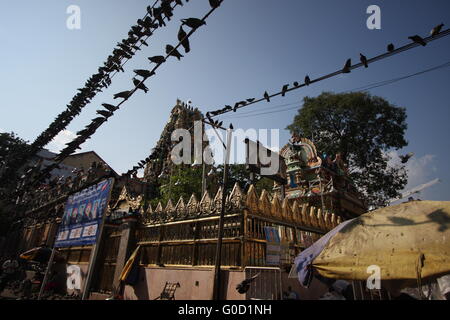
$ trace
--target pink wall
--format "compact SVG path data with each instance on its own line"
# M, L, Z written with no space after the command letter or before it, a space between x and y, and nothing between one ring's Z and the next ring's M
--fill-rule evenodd
M126 286L124 294L124 299L129 300L135 300L139 299L146 300L152 300L158 297L163 290L166 282L180 283L180 287L175 291L175 300L212 300L214 277L214 268L199 269L189 268L168 268L148 267L146 268L141 268L140 281L136 286ZM235 271L223 271L223 282L227 292L227 300L238 299L245 299L245 295L240 295L235 289L237 284L243 280L245 275L243 272Z
M163 290L166 282L180 283L180 287L175 290L175 300L212 300L214 277L214 268L202 268L150 267L140 268L140 280L138 284L134 286L126 286L124 296L124 300L152 300L158 297ZM287 273L283 271L281 279L283 291L287 291L288 286L298 293L301 300L317 299L324 294L328 290L326 286L316 280L313 281L308 289L302 287L297 279L289 279ZM224 270L223 273L223 285L226 291L226 300L245 300L246 294L240 294L235 290L238 283L245 279L245 272L237 270Z

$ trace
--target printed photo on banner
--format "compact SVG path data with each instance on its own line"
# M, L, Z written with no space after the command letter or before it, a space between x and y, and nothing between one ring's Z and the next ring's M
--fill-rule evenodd
M65 211L55 244L55 247L65 247L92 244L96 242L102 218L108 202L113 182L113 179L111 178L83 190L69 197L66 203Z

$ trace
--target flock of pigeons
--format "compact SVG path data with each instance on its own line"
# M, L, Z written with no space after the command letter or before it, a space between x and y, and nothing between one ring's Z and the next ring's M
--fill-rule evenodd
M137 20L137 24L132 26L128 33L128 37L117 43L116 47L101 67L98 68L98 72L91 76L85 83L84 87L77 89L77 93L67 106L66 110L58 115L45 131L40 134L31 145L29 153L20 161L22 165L32 156L46 145L60 132L66 128L69 124L96 95L99 92L111 85L111 78L118 72L124 72L123 65L124 60L132 58L142 45L148 46L147 40L153 33L158 28L166 25L164 19L170 20L173 15L174 8L178 5L183 5L182 0L160 0L160 6L156 6L158 1L152 6L147 6L147 12L143 18ZM91 124L81 131L83 133L76 142L74 141L68 145L64 152L59 158L62 159L76 150L79 142L83 141L83 134L93 133L103 120L95 118ZM107 112L97 112L101 115L106 116Z
M318 81L311 81L309 75L306 75L304 79L304 84L300 85L297 81L293 83L293 88L289 89L289 84L283 85L281 91L270 96L266 90L263 95L263 98L256 100L255 98L251 98L244 100L236 102L233 106L229 105L225 105L225 107L217 110L206 113L206 116L211 123L216 126L221 126L222 122L219 122L212 119L212 117L232 111L235 112L240 108L245 106L251 104L265 100L269 103L271 97L281 94L281 96L285 96L286 92L300 87L305 85L308 86L312 83ZM407 37L413 42L421 45L426 47L426 42L423 38L418 35L413 36ZM352 68L352 59L347 59L342 69L341 68L341 73L350 73ZM439 24L431 30L430 34L431 38L437 36L441 31L444 25L445 24ZM360 53L360 61L362 65L366 68L368 68L369 61L366 56ZM387 52L393 52L395 48L394 44L390 43L387 47Z
M132 71L136 74L132 79L134 88L130 90L124 91L114 94L113 99L123 98L121 104L115 105L104 103L102 105L104 109L97 110L98 117L92 119L90 124L86 126L83 130L77 132L77 137L72 141L67 143L66 147L55 158L56 165L68 156L81 147L79 146L92 136L101 125L108 120L125 100L127 100L136 90L143 90L146 94L149 90L144 83L147 79L155 74L155 70L171 56L180 60L183 56L173 45L167 44L165 50L167 56L154 56L148 58L150 62L156 65L152 70L142 69L136 69ZM118 44L118 48L114 50L113 55L107 59L113 63L109 69L105 67L99 68L104 72L100 75L106 75L108 71L124 71L119 62L123 58L130 59L134 53L132 50L138 50L136 44L139 40L143 45L148 45L141 37L152 35L152 28L156 28L160 26L165 26L163 15L169 20L173 16L172 11L176 5L183 5L181 0L161 0L161 7L157 8L147 7L147 18L137 20L138 25L132 27L129 33L129 38L124 40ZM193 18L181 19L181 25L178 34L179 45L183 46L186 53L190 52L190 46L188 37L197 29L206 23L203 19ZM96 92L100 92L102 87L108 87L111 82L109 75L106 81L103 79L97 86L89 87L93 89L92 96L83 96L84 105L90 102ZM157 156L151 156L139 163L130 174L144 167L144 164ZM223 0L208 0L213 10L219 7ZM59 129L63 130L73 117L73 115L67 123L60 123ZM42 174L46 174L54 169L50 166ZM77 115L81 112L81 108L76 106L75 111ZM182 27L187 27L191 29L189 35ZM171 2L175 2L175 6L171 7ZM130 36L132 39L130 43Z

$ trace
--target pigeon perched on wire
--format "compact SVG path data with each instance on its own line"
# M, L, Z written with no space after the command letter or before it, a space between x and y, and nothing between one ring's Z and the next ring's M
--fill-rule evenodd
M166 26L166 25L162 16L162 12L161 8L154 8L153 11L153 15L158 21L159 26Z
M206 22L203 20L196 18L189 18L187 19L181 19L183 25L185 25L193 29L196 29L203 25L206 25Z
M282 89L282 96L284 97L286 92L288 89L289 85L287 84L283 86Z
M169 45L166 45L166 54L176 57L179 61L180 60L182 59L180 58L184 56L180 54L177 49L176 50L173 46Z
M368 68L368 62L366 56L364 56L364 55L360 53L360 60L362 64L363 64L365 68Z
M148 59L152 62L158 64L164 63L166 61L164 56L160 55L156 56L150 57Z
M121 92L114 94L113 98L115 99L120 98L128 99L129 95L130 97L131 91L124 91L122 92Z
M142 81L137 80L139 79L133 78L133 83L137 88L143 90L146 94L149 90Z
M137 23L141 26L147 29L154 28L153 22L151 18L150 17L146 17L144 20L140 19L137 20Z
M186 33L183 29L181 25L178 34L178 39L181 43L184 48L186 53L189 53L190 49L190 45L189 40Z
M95 118L91 120L93 123L99 123L97 124L102 123L106 121L107 121L107 119L103 117L99 117Z
M151 18L153 15L153 9L150 5L148 6L147 7L147 12Z
M145 79L149 77L150 77L155 74L154 70L153 72L147 70L141 69L136 69L134 70L133 71L133 72L142 77Z
M210 116L208 112L206 116L210 123L214 123L214 121Z
M256 99L254 98L249 98L245 100L248 100L246 101L250 103L254 101Z
M388 43L387 50L389 52L393 52L395 50L395 46L391 43L389 45Z
M241 282L236 286L236 290L241 294L245 294L250 288L251 283L261 274L259 273L254 276L248 279L246 279Z
M270 102L270 98L268 93L267 92L266 90L264 93L264 98L268 101L266 102Z
M430 34L433 38L434 37L440 33L442 28L445 25L442 23L438 25L431 30Z
M209 0L209 2L212 8L216 8L219 7L222 1L223 0Z
M423 46L426 46L426 43L423 38L418 35L414 35L414 36L407 37L414 42L419 44Z
M299 85L300 84L296 81L293 83L294 87L298 87Z
M409 152L408 154L402 156L402 155L398 157L401 159L401 163L403 164L407 163L410 158L414 156L414 153L413 152Z
M161 4L160 9L161 7L161 12L167 17L168 21L170 21L172 16L173 16L172 8L170 4L171 1L162 1Z
M304 81L307 87L308 86L309 86L311 82L310 77L307 75L306 74Z
M351 59L348 59L345 64L342 70L343 73L349 73L351 72L350 67L351 69Z
M105 103L101 105L103 106L103 107L112 112L116 111L118 108L119 110L119 108L115 106L110 104Z
M108 118L112 116L113 114L113 112L104 110L97 110L96 113L105 117L106 118Z

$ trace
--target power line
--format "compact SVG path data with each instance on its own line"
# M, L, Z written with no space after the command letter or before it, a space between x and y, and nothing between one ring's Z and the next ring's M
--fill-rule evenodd
M379 82L356 88L351 90L345 91L343 92L356 91L366 91L375 88L387 85L403 80L416 76L447 67L450 67L450 61L445 63L425 70L415 73L401 77L395 78L392 79Z
M250 102L245 101L237 102L233 108L230 106L226 106L225 108L209 112L207 113L211 114L211 117L215 117L222 114L231 112L241 108L249 106L265 100L270 101L270 99L279 95L284 96L286 93L323 80L345 73L349 73L351 70L365 66L365 64L370 64L375 62L411 49L421 45L416 42L412 42L397 49L393 49L385 53L379 55L367 60L365 63L361 62L354 65L347 65L342 69L325 75L315 79L308 79L307 83L300 84L296 83L293 88L285 88L279 92L264 97ZM436 35L430 36L422 39L425 44L443 37L450 35L450 29L441 32ZM351 63L350 58L347 62Z
M443 68L450 67L450 61L427 69L415 73L400 77L395 78L373 83L367 85L344 91L338 93L343 93L355 91L368 91L368 90L388 85L416 76L424 74L429 72L438 70ZM274 113L283 112L294 110L298 108L298 106L282 109L273 110L269 112L265 112L253 113L256 111L262 111L260 110L255 110L242 114L232 115L228 115L229 118L225 118L227 119L231 118L236 119L262 115ZM281 106L287 106L295 104L299 104L297 102L276 106L271 106L264 108L267 110L275 108Z

